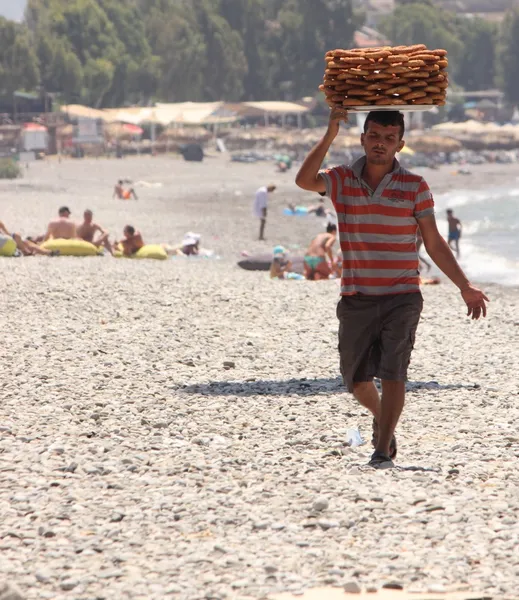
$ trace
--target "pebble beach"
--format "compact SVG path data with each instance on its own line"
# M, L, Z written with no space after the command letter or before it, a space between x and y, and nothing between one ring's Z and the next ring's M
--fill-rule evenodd
M137 227L147 243L179 244L187 230L202 233L202 246L214 250L215 258L172 258L166 261L68 257L0 259L0 329L0 599L97 600L266 600L286 591L298 594L317 587L380 589L388 583L419 592L476 591L496 600L517 600L519 571L519 473L519 382L516 374L519 346L519 288L481 283L491 300L487 320L471 322L457 289L443 278L441 285L423 287L425 303L409 375L407 404L397 432L399 453L395 470L379 472L366 467L371 451L371 418L344 390L338 368L336 308L339 282L271 281L265 272L248 272L235 266L242 252L269 252L280 243L298 255L324 226L324 219L282 216L286 203L315 204L316 196L299 191L294 184L295 172L276 173L272 163L235 164L222 157L210 157L199 165L168 157L119 159L51 160L32 163L20 180L0 183L0 221L24 235L40 235L61 205L69 206L78 222L85 208L119 240L126 223ZM437 194L517 181L514 165L483 165L461 182L448 168L421 172ZM272 183L278 186L269 206L265 243L259 242L251 205L256 188ZM113 185L122 177L133 180L139 201L112 200ZM347 446L348 430L358 428L366 443L356 447Z

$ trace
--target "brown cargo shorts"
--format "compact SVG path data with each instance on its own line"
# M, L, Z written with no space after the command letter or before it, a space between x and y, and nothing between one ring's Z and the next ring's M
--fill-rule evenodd
M337 316L339 320L339 349L341 374L349 392L352 392L354 383L372 381L375 377L393 381L406 381L408 367L415 340L415 336L423 305L423 299L420 292L412 293L372 296L360 294L342 297L337 306Z

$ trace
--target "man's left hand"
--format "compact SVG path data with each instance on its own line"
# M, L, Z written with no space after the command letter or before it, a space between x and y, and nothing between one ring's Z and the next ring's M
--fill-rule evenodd
M485 301L490 302L489 298L479 289L469 284L468 286L460 291L468 309L467 316L472 316L472 320L478 320L481 316L486 317L487 309Z

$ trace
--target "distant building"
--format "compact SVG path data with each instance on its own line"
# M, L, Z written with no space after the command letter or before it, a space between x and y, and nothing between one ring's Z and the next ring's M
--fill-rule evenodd
M366 48L391 45L391 42L382 34L375 29L365 26L355 32L354 37L354 47L361 48Z

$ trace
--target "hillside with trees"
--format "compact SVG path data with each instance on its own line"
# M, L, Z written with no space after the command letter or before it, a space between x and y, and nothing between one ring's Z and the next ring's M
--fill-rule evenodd
M362 11L354 10L352 0L179 0L29 0L24 21L20 24L0 17L0 95L6 99L16 91L44 90L54 94L64 103L77 102L99 107L147 104L153 101L236 101L282 99L291 100L315 94L323 73L323 55L329 48L352 47L355 31L365 23ZM452 82L468 90L480 90L500 86L511 102L519 102L519 54L516 48L519 37L519 9L510 10L502 26L476 18L470 18L438 8L438 3L430 0L399 0L395 10L380 22L381 31L396 44L424 42L431 47L446 47L450 54Z

